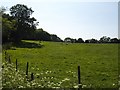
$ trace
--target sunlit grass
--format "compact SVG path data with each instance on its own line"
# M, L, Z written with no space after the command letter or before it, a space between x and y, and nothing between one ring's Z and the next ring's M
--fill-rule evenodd
M117 87L118 79L118 45L116 44L77 44L79 43L74 44L70 43L68 44L60 42L49 42L31 41L25 41L27 42L39 44L43 45L43 47L39 48L31 47L27 48L21 47L13 47L16 49L13 49L7 50L7 53L9 53L11 57L12 62L15 64L15 61L17 58L18 62L18 69L22 71L23 72L25 72L26 68L26 63L29 62L29 75L31 71L32 72L33 72L35 76L35 80L32 82L37 82L32 85L32 86L45 87L70 87L77 87L78 85L77 72L77 66L80 65L81 67L81 81L84 88L91 88L89 87L97 88L101 88L99 87L106 88L110 88ZM4 60L4 54L3 56L3 62ZM39 84L35 84L38 83L39 81ZM32 84L28 85L29 86Z

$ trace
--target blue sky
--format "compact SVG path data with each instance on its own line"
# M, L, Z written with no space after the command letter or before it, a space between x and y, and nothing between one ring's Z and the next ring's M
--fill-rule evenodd
M32 16L36 18L38 20L39 24L38 28L42 28L49 33L58 35L59 37L63 39L67 37L75 38L78 39L78 38L89 39L94 38L99 40L102 36L108 36L112 38L114 37L118 37L118 2L115 2L115 0L111 0L111 2L95 2L97 1L88 2L88 0L85 1L87 2L78 2L77 0L65 1L66 2L60 1L54 1L50 2L46 0L47 1L38 1L36 0L36 2L32 0L28 2L27 1L23 2L19 2L15 0L12 2L5 0L7 1L2 1L2 3L0 5L3 6L10 8L10 7L19 3L27 5L28 7L32 7L32 8L34 12Z

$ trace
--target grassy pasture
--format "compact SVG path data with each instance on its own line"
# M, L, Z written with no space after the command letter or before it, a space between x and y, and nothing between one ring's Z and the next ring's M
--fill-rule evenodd
M85 87L90 88L88 87L99 88L110 88L117 87L118 79L118 44L88 44L70 43L68 44L60 42L47 42L31 41L25 40L27 41L22 41L30 46L25 46L19 45L15 47L12 47L12 49L6 51L11 55L11 59L14 64L16 59L18 60L18 69L23 70L21 71L25 72L26 66L26 62L29 62L29 72L33 72L35 75L35 80L40 80L44 78L44 84L49 82L50 83L56 83L56 86L63 87L71 87L77 85L78 82L77 77L77 66L80 65L81 69L81 81L84 86ZM4 53L3 55L3 63L4 61ZM39 47L39 44L43 45ZM29 43L35 43L33 44L28 44Z

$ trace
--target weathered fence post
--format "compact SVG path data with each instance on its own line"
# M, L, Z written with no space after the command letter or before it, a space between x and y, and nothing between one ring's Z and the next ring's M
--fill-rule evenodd
M28 78L28 67L29 63L27 61L26 72L26 78Z
M8 62L11 64L11 59L9 54Z
M18 69L17 62L17 58L16 61L16 73L17 71L17 67Z
M7 54L5 50L5 61L7 61Z
M6 56L6 52L5 50L5 54Z
M31 81L34 80L34 75L35 74L31 73Z
M80 70L80 66L78 66L78 83L79 87L78 90L81 90L81 75Z

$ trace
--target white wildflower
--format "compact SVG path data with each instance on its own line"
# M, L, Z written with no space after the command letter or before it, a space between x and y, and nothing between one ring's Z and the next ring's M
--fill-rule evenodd
M72 86L75 88L79 88L77 84L76 86Z
M18 88L23 88L23 86L19 86Z
M86 88L88 86L86 85L82 85L82 88Z
M36 69L39 71L39 68Z
M111 84L114 86L115 86L115 83Z

